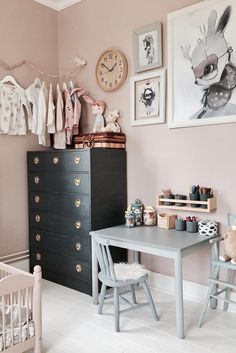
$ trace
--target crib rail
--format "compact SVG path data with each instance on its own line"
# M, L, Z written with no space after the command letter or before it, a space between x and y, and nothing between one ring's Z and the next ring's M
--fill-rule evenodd
M0 351L12 353L26 350L34 346L36 353L41 353L41 335L42 331L41 324L41 268L37 265L33 275L4 264L0 263ZM16 347L19 343L23 347L17 349Z

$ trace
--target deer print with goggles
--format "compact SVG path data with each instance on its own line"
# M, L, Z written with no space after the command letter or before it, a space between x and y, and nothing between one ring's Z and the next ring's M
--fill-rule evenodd
M231 61L233 49L228 44L225 38L225 32L231 16L232 8L231 6L227 6L217 23L217 19L218 15L216 11L212 10L208 19L208 26L203 25L200 29L202 38L198 40L191 54L191 45L182 46L182 50L185 58L191 62L193 74L194 74L195 84L203 88L203 96L201 100L202 108L199 112L192 117L199 119L222 115L231 115L236 114L236 105L229 103L232 93L236 86L236 65Z

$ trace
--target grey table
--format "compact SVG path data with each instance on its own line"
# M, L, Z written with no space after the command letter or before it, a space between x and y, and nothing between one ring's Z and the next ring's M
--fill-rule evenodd
M144 226L132 228L128 228L122 225L91 232L90 234L95 233L109 239L111 245L127 249L132 250L137 254L137 252L142 252L163 257L174 259L175 275L176 312L176 322L177 338L184 339L184 319L183 296L182 258L194 252L201 247L209 243L210 237L203 236L197 233L192 233L170 230L158 229L157 226ZM94 245L92 242L92 273L93 303L98 304L98 265Z

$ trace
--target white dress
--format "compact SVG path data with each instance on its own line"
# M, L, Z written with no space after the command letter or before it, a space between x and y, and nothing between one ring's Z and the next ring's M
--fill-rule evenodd
M26 95L29 102L31 103L32 107L31 112L32 110L32 118L31 127L29 127L32 132L32 133L36 134L37 130L38 118L38 105L39 95L40 89L42 85L39 79L37 78L36 78L33 84L29 86L26 90Z
M48 91L45 82L43 82L42 86L39 93L38 108L38 119L37 134L39 137L39 144L48 147L50 146L50 137L48 133L47 132L47 123L48 103Z
M19 135L26 135L27 130L26 117L28 118L28 126L31 126L31 116L30 105L28 100L26 96L25 90L19 86L16 86L5 83L0 83L0 134Z

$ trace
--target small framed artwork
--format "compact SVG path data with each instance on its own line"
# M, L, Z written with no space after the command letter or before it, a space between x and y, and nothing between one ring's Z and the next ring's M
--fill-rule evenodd
M130 99L131 105L130 109L131 113L131 125L135 126L166 123L165 122L165 70L156 70L156 71L136 76L130 78Z
M135 72L140 72L152 69L162 67L162 22L157 22L152 24L139 28L133 31L133 36L134 58L134 68Z
M236 12L236 0L208 0L202 1L169 14L168 17L168 126L172 128L229 123L236 122L236 38L235 34Z

